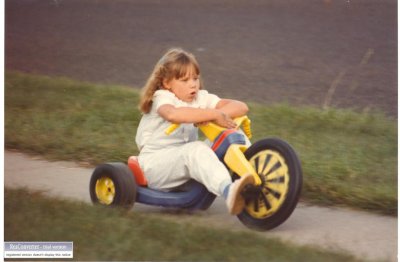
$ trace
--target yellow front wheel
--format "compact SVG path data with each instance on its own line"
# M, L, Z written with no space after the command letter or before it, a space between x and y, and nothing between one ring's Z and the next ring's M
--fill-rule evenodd
M302 184L302 172L300 162L294 150L289 144L282 140L274 138L269 138L257 142L248 148L244 154L256 171L262 182L260 186L252 188L250 193L246 193L246 206L244 210L238 217L242 223L251 228L262 231L274 228L281 224L291 215L297 204L300 196Z

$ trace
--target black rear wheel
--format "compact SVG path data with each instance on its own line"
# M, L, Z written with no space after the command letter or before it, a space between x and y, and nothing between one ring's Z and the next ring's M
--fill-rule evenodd
M246 200L246 206L243 212L238 215L239 220L245 225L250 228L262 231L268 230L276 227L283 223L292 213L296 206L300 196L302 185L302 172L300 162L294 150L289 144L282 140L274 138L269 138L258 141L247 149L244 154L256 171L262 181L262 184L251 189L245 194Z
M120 206L126 208L131 208L133 205L136 199L137 186L132 173L126 165L122 163L108 163L97 166L92 175L90 182L90 194L92 202L95 204L110 206Z

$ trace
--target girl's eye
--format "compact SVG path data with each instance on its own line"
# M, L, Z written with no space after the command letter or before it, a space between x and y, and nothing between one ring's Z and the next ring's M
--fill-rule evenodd
M186 77L179 79L180 81L185 82L189 81L191 79L195 81L199 80L199 77L197 76L195 77Z

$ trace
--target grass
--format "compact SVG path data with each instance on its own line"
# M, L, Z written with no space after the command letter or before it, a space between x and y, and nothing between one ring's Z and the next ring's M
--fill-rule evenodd
M328 205L343 205L391 215L397 215L397 126L396 121L378 113L359 113L348 110L331 109L325 110L306 107L294 107L287 105L278 105L266 106L250 103L251 110L249 115L253 124L254 141L269 136L279 137L289 142L296 150L302 162L304 177L303 198L314 203ZM128 156L138 153L135 143L136 129L141 116L137 108L139 93L135 90L128 87L95 85L64 78L54 78L10 72L6 74L5 93L5 144L7 148L43 155L49 159L68 160L93 164L109 161L126 161Z
M79 261L127 261L271 261L299 261L300 256L303 261L358 261L353 257L343 254L337 254L307 247L296 247L276 240L263 238L250 233L236 232L206 228L186 223L177 223L158 218L153 215L133 213L118 209L110 209L76 202L46 198L37 192L32 192L22 189L13 190L5 189L5 202L4 241L74 241L74 260Z
M361 208L366 210L388 214L397 215L397 127L396 122L379 113L371 114L363 114L348 110L335 109L323 110L308 107L294 108L287 105L280 105L269 107L253 105L251 109L251 116L254 121L253 127L256 137L261 137L265 134L282 138L290 142L297 152L302 162L304 177L303 197L312 202L321 204L334 205L344 205Z

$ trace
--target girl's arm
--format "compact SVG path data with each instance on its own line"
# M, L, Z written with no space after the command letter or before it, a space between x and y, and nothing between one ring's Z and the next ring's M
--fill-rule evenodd
M200 123L205 122L212 121L221 126L228 128L235 128L236 125L230 116L221 109L202 109L187 107L175 107L172 105L166 104L159 107L157 113L162 117L168 121L174 123ZM224 110L230 111L229 107Z
M242 116L246 114L249 110L247 105L243 102L237 100L225 99L221 99L216 106L216 110L217 109L228 115L229 117L234 118Z

